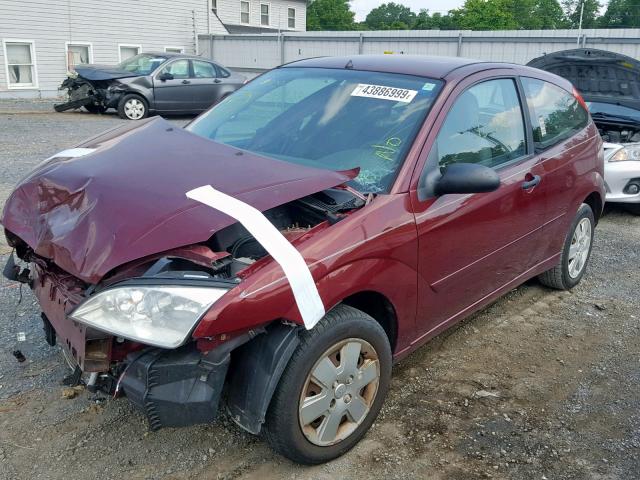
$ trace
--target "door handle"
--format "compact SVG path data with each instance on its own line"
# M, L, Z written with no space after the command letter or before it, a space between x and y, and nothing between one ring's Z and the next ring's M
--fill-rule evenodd
M221 80L217 78L214 80L214 83L221 83Z
M531 180L526 180L526 181L522 183L522 189L527 190L532 188L536 186L540 183L542 177L538 175L532 176L530 176L530 174L526 176L531 178L529 179Z
M183 79L181 83L187 85L185 84L189 84L191 83L190 81L185 79L184 81Z

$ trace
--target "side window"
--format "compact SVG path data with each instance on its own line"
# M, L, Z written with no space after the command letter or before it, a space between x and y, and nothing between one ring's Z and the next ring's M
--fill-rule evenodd
M513 79L498 79L484 82L471 87L459 96L451 108L438 134L434 147L440 167L453 163L476 163L491 167L495 167L524 155L526 151L525 130L523 116L515 83Z
M194 78L216 78L216 73L214 65L208 62L193 60L192 63L193 70L193 74Z
M215 65L216 70L217 72L217 76L220 78L227 78L231 75L230 72L223 68L218 65Z
M531 116L531 121L533 128L533 136L536 149L545 149L569 137L583 128L588 124L588 114L572 94L557 86L545 81L526 77L521 78L525 92Z
M184 79L189 78L189 60L177 60L164 67L160 72L160 74L167 73L172 74L174 79Z

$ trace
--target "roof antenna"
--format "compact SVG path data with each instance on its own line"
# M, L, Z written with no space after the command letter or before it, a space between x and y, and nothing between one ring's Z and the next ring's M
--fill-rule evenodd
M349 60L347 64L346 64L344 68L347 69L352 69L354 68L352 60Z

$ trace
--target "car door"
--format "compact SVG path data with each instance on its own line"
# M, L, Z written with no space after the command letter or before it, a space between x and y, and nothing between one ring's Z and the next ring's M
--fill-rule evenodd
M153 79L154 89L154 98L156 110L162 112L193 112L196 108L190 70L190 61L187 59L177 59L167 64L156 73Z
M576 183L580 177L594 168L594 151L598 149L599 137L594 130L586 128L589 123L589 115L574 92L570 92L545 80L528 77L521 77L523 91L528 103L532 126L534 147L541 160L547 179L544 186L548 206L544 235L546 241L541 243L541 256L547 258L559 253L562 247L569 227L574 218L578 206L575 198L578 193L575 188Z
M425 145L426 162L416 186L427 177L437 175L449 164L457 162L476 163L495 169L501 180L501 186L493 192L470 194L450 194L422 199L417 191L411 193L418 234L418 271L419 275L418 328L421 337L435 332L471 311L494 293L525 278L528 271L535 262L534 253L540 240L546 205L543 190L544 183L538 158L533 154L528 116L524 115L520 84L515 77L484 78L480 75L463 81L450 96L435 123L441 127L431 134Z
M193 91L195 108L201 111L205 110L218 101L223 95L225 88L225 84L224 79L219 77L216 67L213 63L200 60L192 60L192 70L191 87Z

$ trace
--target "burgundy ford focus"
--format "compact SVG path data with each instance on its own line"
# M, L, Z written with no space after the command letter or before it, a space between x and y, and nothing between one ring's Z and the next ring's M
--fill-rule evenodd
M223 387L225 409L237 424L254 435L261 432L278 452L300 463L321 463L345 453L361 439L376 418L389 387L392 365L440 332L530 278L538 276L544 285L565 290L576 286L584 274L604 196L602 142L579 95L565 79L529 67L441 57L361 56L304 60L283 66L260 76L181 129L158 117L123 126L50 157L19 183L5 204L2 223L13 251L4 275L30 285L42 308L47 342L62 345L90 386L126 396L146 414L152 429L210 422L217 416Z

